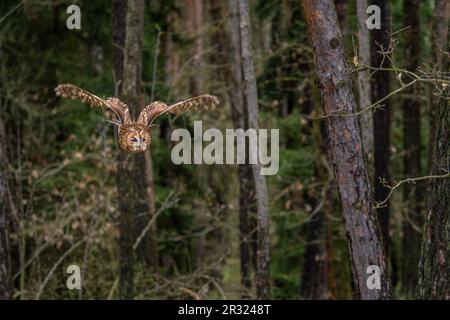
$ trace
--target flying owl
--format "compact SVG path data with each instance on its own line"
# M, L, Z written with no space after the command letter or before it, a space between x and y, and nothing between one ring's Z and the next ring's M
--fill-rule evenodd
M186 111L212 108L220 103L216 96L207 94L199 96L170 105L164 103L159 101L155 101L143 108L138 117L137 122L131 119L128 106L117 98L113 97L103 99L89 92L71 84L60 84L55 89L56 95L67 98L78 100L93 107L99 107L110 110L116 115L117 119L109 121L118 127L118 139L120 148L124 151L131 153L137 153L145 151L151 143L151 137L150 128L156 118L165 114L177 114Z

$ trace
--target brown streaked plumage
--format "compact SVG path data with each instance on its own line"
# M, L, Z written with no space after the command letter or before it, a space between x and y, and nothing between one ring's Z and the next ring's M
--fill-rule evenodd
M115 97L103 99L89 92L71 84L60 84L54 89L57 95L63 97L78 100L93 107L100 107L111 110L117 116L116 120L110 121L118 127L118 140L120 148L124 151L132 153L136 153L145 151L151 143L151 134L149 129L156 118L167 113L174 114L192 110L208 109L219 104L218 98L214 96L206 94L173 104L169 106L162 102L155 101L142 109L137 121L133 121L130 116L129 110L127 105Z

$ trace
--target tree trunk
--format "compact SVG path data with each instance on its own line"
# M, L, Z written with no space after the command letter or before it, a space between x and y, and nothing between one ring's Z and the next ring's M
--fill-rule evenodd
M381 178L390 185L389 159L390 161L390 109L389 100L383 102L383 109L375 111L373 115L374 155L374 164L375 168L374 175L374 188L376 201L382 201L386 199L390 190L381 183ZM372 66L388 68L390 66L389 59L385 58L381 52L380 44L386 51L390 43L390 18L389 1L385 0L375 0L370 3L381 7L381 29L375 29L372 31L371 52L371 58ZM390 72L378 71L372 76L372 101L375 102L383 98L388 95L390 87ZM383 242L387 257L389 255L389 216L390 202L388 201L384 207L377 209Z
M389 299L391 295L390 283L386 265L386 259L378 227L377 219L373 209L373 201L363 154L359 128L356 118L347 116L339 116L338 112L354 113L356 109L355 101L350 89L351 83L347 73L342 38L339 29L335 7L332 1L303 0L304 13L307 19L309 33L312 40L315 54L316 69L324 111L327 116L326 119L333 165L341 202L349 246L350 259L355 291L355 297L359 299ZM369 289L366 284L368 276L367 268L372 265L379 266L381 289Z
M300 288L300 295L302 299L328 299L334 296L333 289L333 269L331 261L332 255L332 234L327 216L332 214L333 210L332 205L333 193L331 189L331 182L333 179L328 169L328 164L331 163L329 156L329 145L327 140L325 122L311 121L310 125L313 126L313 134L315 142L315 163L314 167L315 173L315 181L322 182L315 192L316 198L315 210L310 213L311 218L308 222L306 240L307 244L305 249ZM312 100L319 95L305 92L306 97L311 105L315 104ZM318 114L321 114L321 106L317 103L313 110Z
M152 159L151 150L147 150L144 155L145 159L146 187L146 193L148 201L148 205L149 221L151 221L150 234L150 248L149 246L151 263L153 267L153 271L157 274L159 274L159 259L158 244L157 233L156 210L156 203L154 191L154 181L153 164Z
M118 188L120 217L119 222L120 235L119 240L120 266L119 299L133 299L134 257L133 247L135 236L141 230L137 230L137 222L143 222L137 217L148 211L147 206L145 175L145 158L143 154L131 154L120 151L118 167ZM129 105L131 116L136 118L141 104L140 88L142 68L142 45L144 9L144 0L131 0L127 2L121 0L117 7L116 15L113 19L114 39L123 40L123 51L122 72L117 52L116 79L122 84L119 94ZM126 18L124 22L123 12L126 12Z
M251 275L252 249L251 242L252 238L251 234L250 209L253 199L251 188L252 176L252 172L249 164L238 165L239 191L239 223L240 245L240 258L241 282L243 291L242 298L250 298L252 286ZM248 129L246 114L244 108L244 98L242 90L243 84L241 50L241 42L239 28L239 8L236 0L229 0L230 19L229 24L229 38L227 42L229 43L229 61L231 73L228 77L230 85L230 92L233 121L236 129L241 128L244 130Z
M450 2L447 0L436 0L433 15L433 20L431 37L432 53L432 58L437 70L444 70L444 57L443 53L445 49L447 38L448 27L450 16ZM436 96L432 95L431 94L429 116L429 130L428 171L430 171L433 159L433 155L434 153L433 148L435 141L435 137L437 118L437 108L439 100Z
M10 284L11 270L10 261L9 242L8 231L9 199L8 166L8 158L6 152L6 141L4 124L2 114L0 114L0 300L11 299L11 288Z
M423 223L423 214L422 209L423 203L424 183L420 181L414 184L404 184L403 203L403 223L401 283L402 291L407 297L412 297L417 283L417 268L419 260L420 244L421 238L420 229ZM404 153L403 172L405 177L416 177L422 175L421 162L421 115L420 86L418 82L417 84L406 91L406 97L403 103L403 127ZM405 31L406 57L405 55L406 69L414 71L419 67L420 53L420 22L419 16L420 8L420 0L413 0L404 3L404 15L405 19L404 26L410 27Z
M348 0L334 0L335 4L338 18L338 20L341 30L342 35L345 36L348 28L347 27L347 18Z
M307 246L305 250L304 256L303 271L300 290L301 298L314 300L321 299L329 299L328 276L327 253L327 235L325 221L325 212L321 209L312 215L311 219L308 223L307 230ZM322 201L326 201L324 198Z
M266 181L264 176L260 174L260 164L251 164L255 190L257 209L257 249L256 256L257 260L256 281L256 297L259 299L270 299L270 294L269 254L270 245L269 224L268 199ZM239 12L242 68L243 74L243 78L244 98L245 102L244 106L247 113L248 127L257 131L259 130L259 120L258 101L256 81L254 70L251 43L251 30L248 1L242 0L239 3Z
M369 30L366 25L367 15L366 11L368 6L368 0L359 0L356 2L357 10L358 40L358 60L360 65L365 66L369 66L371 62L370 49L370 35ZM360 123L362 140L365 157L368 170L370 173L373 166L373 142L374 138L373 125L373 118L371 110L362 113L359 119ZM361 110L366 108L371 105L371 89L369 75L369 70L363 70L358 73L359 110Z
M113 62L114 72L114 78L116 83L115 94L117 95L122 92L123 72L124 52L123 48L125 43L126 21L127 0L113 0L112 7L112 33L114 52Z
M418 278L417 297L421 299L450 299L450 217L449 213L450 203L450 179L432 179L429 186L428 211L426 216L422 244L422 248ZM440 99L437 109L436 126L434 145L434 151L431 170L431 175L442 175L450 170L449 162L450 158L450 116L448 99L450 95L448 88L446 91L446 99ZM447 55L447 66L445 71L448 72L450 68L450 60ZM450 51L450 37L448 37L448 48Z
M193 73L190 80L190 91L193 96L196 96L202 94L203 88L202 66L203 64L203 41L201 31L203 24L203 5L202 0L187 0L188 21L188 25L191 37L194 39L193 45L194 45L192 52L193 56L192 66L193 68Z

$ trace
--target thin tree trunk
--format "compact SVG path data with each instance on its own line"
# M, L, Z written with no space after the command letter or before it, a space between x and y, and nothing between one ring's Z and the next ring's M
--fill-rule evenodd
M256 256L257 260L256 281L256 297L259 299L270 299L270 293L269 254L270 247L269 224L268 197L265 176L260 174L260 164L251 165L255 190L257 209L257 249ZM239 13L241 44L241 53L243 77L244 98L245 102L244 106L246 110L248 118L248 127L251 129L259 130L259 120L258 101L256 81L254 70L251 43L251 30L248 1L246 0L239 0Z
M203 64L203 42L201 30L203 23L203 0L189 0L187 1L188 23L188 28L190 32L190 36L193 41L192 56L192 70L190 78L190 94L193 96L197 96L203 93L203 72L202 68ZM205 258L205 254L206 238L204 234L202 234L194 239L195 247L194 259L196 268L200 268ZM203 212L199 212L196 216L195 224L200 225L204 225L206 221L206 217Z
M128 2L127 19L125 46L123 89L123 98L129 103L130 114L132 118L137 119L144 101L141 89L143 64L142 57L142 53L144 26L144 9L145 4L144 0L134 0L134 3ZM132 178L135 185L134 190L133 207L133 241L138 237L149 222L149 215L145 214L149 212L149 205L147 197L147 185L146 172L152 172L146 169L145 153L139 153L134 155L129 155L130 164L132 167ZM136 249L136 256L140 262L148 263L151 259L150 238L151 234L146 234Z
M404 184L403 200L404 204L403 209L403 223L401 283L403 293L408 297L413 296L415 288L417 284L417 269L419 258L421 235L419 228L423 226L423 204L424 184L420 181L414 184ZM407 96L404 100L403 105L403 135L404 145L403 172L405 177L416 177L422 175L421 160L421 115L420 86L418 83L406 92ZM405 20L404 25L409 27L405 32L406 54L405 58L406 64L406 69L414 71L419 67L420 53L420 21L419 17L420 9L420 0L412 0L404 3L404 14Z
M176 47L174 41L173 37L176 32L178 32L177 28L179 24L179 18L176 11L172 11L167 14L166 19L167 30L161 35L163 44L163 48L165 59L165 63L164 68L166 75L167 80L166 84L169 88L176 79L180 68L180 58Z
M348 28L347 27L347 18L348 0L334 0L336 8L339 23L341 30L342 35L345 36Z
M126 200L119 196L119 209L120 213L119 224L119 230L120 234L119 241L119 276L120 280L119 289L119 298L124 299L131 298L133 289L133 270L132 239L127 237L131 237L132 231L127 229L131 224L133 220L127 212L128 207ZM126 25L127 0L113 0L112 11L112 32L114 48L114 72L116 84L116 96L122 92L123 82L124 52ZM118 194L121 195L127 173L122 152L118 154L118 173L117 177L118 189Z
M315 192L317 195L316 199L315 210L310 213L311 218L308 223L306 239L307 243L305 251L301 278L300 295L302 299L327 299L331 297L332 281L332 265L330 262L331 247L329 246L331 242L328 236L332 237L332 233L328 234L329 229L327 215L332 214L332 193L330 189L330 183L333 177L331 177L328 169L329 157L329 147L327 140L325 126L324 122L312 121L314 139L316 142L314 159L316 159L314 166L316 181L323 182ZM306 99L310 100L309 104L314 105L313 100L319 94L314 94L305 90ZM318 115L321 113L321 106L317 103L314 108Z
M252 180L251 169L248 164L238 165L239 191L239 216L240 260L241 282L243 291L242 298L250 298L252 286L251 273L252 250L251 245L250 210L250 206L252 202L251 181ZM244 106L244 98L242 90L243 83L242 70L242 62L240 54L241 50L241 43L239 29L239 9L236 0L229 0L230 19L229 26L229 38L227 42L229 43L229 61L231 72L228 77L230 85L230 93L233 119L236 129L247 130L248 126Z
M418 277L417 297L421 299L450 299L450 217L449 213L450 203L450 179L432 179L429 186L428 211L426 215ZM446 91L446 99L440 99L437 109L436 125L433 160L430 174L435 175L442 175L450 170L450 145L449 141L450 137L450 116L448 99L450 95L448 88ZM447 66L445 71L450 71L450 60L447 55ZM450 36L448 36L448 48L450 51Z
M148 201L147 205L149 217L149 223L151 223L150 231L149 252L151 263L153 267L153 271L157 274L159 274L159 254L158 250L157 227L156 206L154 182L154 173L151 148L144 153L146 182L146 193ZM152 84L150 96L150 101L155 101L155 92L158 66L158 62L160 49L161 31L158 30L154 54Z
M191 94L195 96L203 93L203 80L202 73L203 73L201 69L203 64L203 41L201 31L203 24L203 5L202 0L188 0L187 4L188 16L188 24L190 33L194 40L194 47L192 52L193 56L193 62L192 66L194 71L191 77L190 82L190 88Z
M376 215L373 209L373 202L368 175L365 164L358 123L355 117L342 117L334 114L340 111L348 113L354 113L356 109L356 104L350 88L351 83L347 73L342 38L339 28L334 3L330 1L303 0L304 13L307 19L309 33L314 47L316 67L324 111L327 116L326 119L333 165L338 187L348 239L351 267L354 281L355 297L359 299L390 299L391 291L385 255L379 231ZM381 289L370 289L367 285L367 268L372 265L379 267Z
M390 152L390 110L389 99L383 103L383 109L375 111L373 115L374 155L374 164L375 168L374 175L374 188L376 201L383 201L388 197L389 189L381 183L381 179L390 185L390 174L389 170ZM389 60L380 53L382 45L384 51L388 49L390 42L390 18L389 1L385 0L375 0L370 3L377 5L381 8L381 29L376 29L372 30L371 55L372 66L388 68L390 65ZM379 71L372 76L372 102L378 101L388 95L390 87L390 72ZM388 201L384 207L377 209L384 247L386 251L386 255L389 256L389 220L390 202Z
M314 300L319 299L329 299L328 277L327 244L327 232L325 222L325 217L326 213L321 209L320 209L312 215L311 219L308 223L307 230L307 246L304 254L303 273L301 279L301 285L300 290L301 298ZM318 201L326 201L326 199L321 199Z
M369 66L371 62L370 49L370 35L369 30L366 25L367 15L366 11L368 6L368 0L356 0L357 12L358 38L358 58L359 64ZM365 157L368 170L371 172L373 164L373 138L374 134L373 129L373 118L371 110L362 113L360 117L360 123L362 140ZM371 89L369 75L369 70L363 70L358 73L359 110L361 110L366 108L371 105Z
M9 245L8 228L9 200L8 165L8 158L6 152L6 141L4 124L2 114L0 114L0 300L11 299L11 273L10 256Z
M145 158L143 154L134 155L120 151L118 167L118 188L120 217L119 222L120 235L119 240L120 270L119 299L133 299L134 259L133 245L136 235L139 231L136 227L137 218L141 213L148 212L147 203L145 177ZM113 18L115 23L113 29L117 29L117 40L121 34L124 42L123 49L123 68L120 72L119 61L116 66L116 75L122 73L122 78L115 77L122 82L121 90L119 95L129 104L131 116L135 118L138 114L141 103L140 88L142 68L142 40L143 32L144 0L131 0L127 2L120 0L120 9L115 12L121 16ZM126 7L126 19L124 23L123 11Z
M151 152L151 150L147 150L144 155L145 159L146 187L146 193L148 201L148 205L149 221L151 221L150 234L150 252L151 264L155 273L159 275L159 256L158 249L157 228L157 224L155 215L156 213L156 204L154 191L153 166Z
M308 224L307 233L307 247L305 252L305 256L301 286L301 297L305 299L328 299L328 276L326 254L326 230L324 224L324 212L320 210L311 218Z
M112 33L114 53L113 62L114 72L114 76L116 83L115 94L118 95L122 90L123 73L124 51L126 24L127 0L113 0L112 7Z

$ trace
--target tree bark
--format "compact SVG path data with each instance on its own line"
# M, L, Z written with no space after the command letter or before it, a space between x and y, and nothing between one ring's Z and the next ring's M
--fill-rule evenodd
M417 297L421 299L450 299L450 217L449 213L450 203L450 179L432 179L429 186L428 211L426 215L425 224L423 235L421 256L418 277ZM450 145L449 141L450 137L450 116L448 99L450 95L448 88L446 91L446 99L440 99L437 107L436 128L434 140L434 151L430 175L442 175L450 170ZM447 55L447 66L445 71L450 71L450 60ZM448 37L448 48L450 51L450 37ZM450 36L450 28L448 34Z
M305 249L300 288L300 298L312 300L321 299L328 299L334 297L334 273L332 263L330 263L332 259L332 235L330 225L327 217L332 215L333 211L332 205L333 195L331 183L333 178L330 174L328 167L330 160L329 146L324 122L311 121L315 143L314 168L316 180L321 183L315 192L316 198L315 210L310 213L311 218L308 222L306 240L307 244ZM318 94L309 94L305 92L306 97L311 105L315 104L314 111L318 114L322 113L320 104L316 104L312 101Z
M307 246L305 250L303 267L303 271L300 290L301 298L314 300L319 299L329 299L328 276L327 253L327 235L325 221L325 212L321 209L312 216L307 227ZM322 201L326 201L324 198Z
M240 164L238 167L239 189L239 215L240 263L242 294L242 298L251 298L252 282L251 276L252 254L252 243L250 215L250 208L253 202L252 187L252 172L251 167L247 164ZM236 129L240 128L244 130L248 130L247 117L244 107L243 82L241 52L241 40L239 26L239 10L237 0L229 0L229 7L230 15L228 40L229 46L229 61L231 72L228 77L230 85L230 92L233 121Z
M325 113L334 170L340 196L348 241L355 293L355 298L362 299L390 299L391 291L384 250L378 227L377 219L373 207L373 201L364 159L358 123L355 117L348 117L338 116L338 112L354 113L356 109L355 101L350 89L351 83L347 73L342 38L339 28L334 3L329 0L325 1L303 0L304 13L307 19L308 29L313 45L315 55L316 69L323 107ZM379 266L380 274L381 289L369 289L366 283L368 277L367 268L372 265Z
M120 217L119 222L119 229L120 233L119 242L120 270L119 299L133 299L134 268L135 260L133 246L136 234L141 231L136 228L141 227L137 222L142 222L138 217L143 213L148 212L147 205L145 174L145 158L143 154L131 154L120 151L118 159L118 188ZM122 78L116 77L121 85L120 95L129 106L131 116L136 118L142 101L140 94L140 88L142 68L142 43L144 15L144 0L139 0L120 1L117 6L120 10L115 11L118 16L113 18L115 33L115 37L124 43L123 48L122 72L120 68L120 57L117 53L116 75L122 73ZM122 15L124 9L126 13L126 18ZM148 249L144 244L141 248Z
M194 39L194 46L192 51L193 57L192 66L194 71L191 77L190 82L190 90L191 94L195 96L203 93L203 80L202 73L203 73L201 69L203 64L203 41L201 31L203 24L203 5L202 0L187 0L188 20L188 25L191 37Z
M357 12L358 38L358 58L359 64L369 66L371 62L370 47L370 35L369 30L366 25L367 15L366 11L368 6L368 0L356 0ZM371 110L362 113L359 119L360 121L361 133L363 146L367 167L370 173L373 166L373 142L374 138L373 125L373 118ZM359 109L361 110L366 108L371 105L371 88L368 69L358 72L358 74Z
M401 283L402 291L407 297L413 296L415 288L417 285L417 268L419 260L420 250L421 234L418 228L422 228L423 222L423 208L424 183L420 181L414 184L405 184L403 192L403 223ZM405 177L416 177L422 175L421 160L421 115L420 86L418 82L417 84L406 91L406 97L403 102L403 135L404 145L403 172ZM406 47L405 54L406 69L414 71L419 67L421 47L420 46L420 21L419 17L420 9L420 0L412 0L404 3L404 14L405 20L404 25L409 28L405 31L405 41Z
M445 66L444 63L444 57L443 53L445 49L447 38L448 27L450 16L450 2L447 0L436 0L433 15L433 20L431 37L432 53L432 59L436 66L436 70L443 70ZM435 142L435 137L437 118L437 108L439 101L437 97L431 94L429 114L429 129L428 172L431 168L433 159L432 157L434 153L433 147Z
M269 228L269 222L268 199L266 181L264 176L260 174L260 164L251 164L255 190L257 209L257 248L256 257L257 261L256 280L256 297L259 299L270 299L270 283L269 260L270 241ZM254 70L251 43L251 29L248 0L239 0L239 19L241 47L241 52L243 79L244 97L245 102L244 105L248 118L248 127L257 131L259 130L259 120L258 101L256 81Z
M113 0L112 7L112 34L114 51L113 62L114 72L114 76L116 83L115 94L119 94L122 90L123 73L124 51L126 24L127 0Z
M156 210L156 203L154 191L154 181L153 164L152 159L151 150L147 150L144 155L145 159L146 187L146 193L148 201L148 205L149 221L151 221L150 234L150 246L149 248L150 252L151 264L153 267L153 271L157 274L159 274L159 259L158 244L157 233Z
M10 258L9 241L8 230L9 200L8 165L8 159L6 151L6 141L4 124L2 114L0 114L0 300L11 299L11 271Z
M348 29L347 26L347 18L348 0L334 0L335 3L338 20L341 29L341 33L344 37L346 34Z
M374 155L374 181L375 201L382 201L386 199L390 190L381 183L381 178L390 185L390 173L389 169L390 153L390 110L389 99L383 102L383 109L375 111L373 115ZM390 18L389 1L385 0L374 0L370 3L377 5L381 8L381 29L375 29L372 31L371 52L371 58L372 66L388 68L390 66L389 59L387 59L380 53L382 45L384 51L388 49L390 42ZM390 72L378 71L372 76L372 102L378 101L388 95L390 87ZM386 251L386 255L389 256L389 221L390 201L388 201L384 207L377 209L384 247Z

